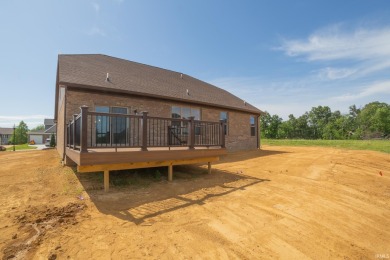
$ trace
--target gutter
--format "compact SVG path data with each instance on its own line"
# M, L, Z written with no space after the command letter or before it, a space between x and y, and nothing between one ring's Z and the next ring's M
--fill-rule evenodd
M142 96L145 97L149 97L161 99L173 101L177 101L187 103L191 103L204 105L214 107L222 108L231 110L244 112L253 114L257 115L264 114L266 113L254 107L256 110L247 109L236 107L227 106L199 101L187 99L182 99L178 98L152 94L129 91L103 87L88 85L84 85L65 82L60 81L59 84L61 85L65 85L68 87L73 87L81 89L91 90L98 91L104 91L114 93L124 93L132 95Z

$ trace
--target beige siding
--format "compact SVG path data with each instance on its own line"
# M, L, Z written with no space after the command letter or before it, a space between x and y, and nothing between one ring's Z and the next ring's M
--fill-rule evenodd
M65 100L63 97L58 105L57 125L56 142L56 148L62 158L63 157L64 147L65 143L64 145L65 124Z

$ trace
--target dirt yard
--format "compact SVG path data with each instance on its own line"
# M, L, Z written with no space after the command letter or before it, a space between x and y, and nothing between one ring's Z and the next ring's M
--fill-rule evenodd
M205 166L189 166L174 168L174 182L168 183L164 172L160 181L149 183L136 182L126 186L113 186L109 193L104 193L101 173L75 174L71 168L62 166L55 150L0 153L0 258L5 259L124 259L139 258L162 259L224 259L229 258L252 259L377 259L390 258L390 155L378 152L341 150L329 148L268 147L260 151L230 154L219 163L213 166L213 173L209 176Z

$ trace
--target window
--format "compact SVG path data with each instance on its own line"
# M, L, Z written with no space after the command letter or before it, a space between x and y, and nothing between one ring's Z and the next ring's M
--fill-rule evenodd
M174 140L179 140L179 144L180 143L188 138L188 122L178 121L174 121L173 119L171 127L172 140L171 144L177 144L172 142L176 141ZM172 106L172 118L175 119L188 119L193 116L195 120L200 120L200 109L198 108ZM200 128L196 126L195 127L195 135L199 135L200 133Z
M96 115L96 144L107 145L111 144L111 142L114 144L126 144L126 139L127 119L123 117L116 117L112 116L110 121L110 117L103 115ZM118 107L114 107L102 106L96 106L95 112L106 113L123 114L127 114L127 108Z
M112 117L112 133L113 143L118 144L125 144L126 142L126 137L127 121L128 121L125 117L121 117L120 116L116 117ZM119 107L112 107L110 112L117 114L127 114L127 108Z
M250 135L252 136L256 136L256 127L255 120L255 116L250 116Z
M110 143L110 135L109 116L97 115L96 118L96 143L99 144L106 144L106 145ZM97 106L95 110L98 112L105 113L109 113L109 107Z
M225 135L228 135L228 113L226 112L220 112L220 120L223 120L224 124L225 123L224 127L224 131Z
M189 117L193 116L195 120L200 120L200 109L198 108L183 107L173 106L172 109L172 118L187 119L189 119Z

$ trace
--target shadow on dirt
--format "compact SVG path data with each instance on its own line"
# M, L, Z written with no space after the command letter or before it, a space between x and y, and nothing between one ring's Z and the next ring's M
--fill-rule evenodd
M226 195L269 180L256 178L242 174L213 169L212 174L208 174L205 166L185 165L187 166L174 166L173 182L166 181L167 177L167 171L163 168L141 169L137 171L121 171L110 173L110 190L107 194L103 190L103 177L102 173L75 173L94 204L101 213L112 215L123 220L132 222L138 225L152 223L157 221L167 213L195 205L204 205L209 199Z
M248 160L261 157L270 156L287 153L289 153L290 152L282 151L276 151L272 150L258 149L260 150L247 151L233 152L229 152L228 155L222 157L220 161L214 164L225 163L226 161L231 162L235 162L239 161Z

